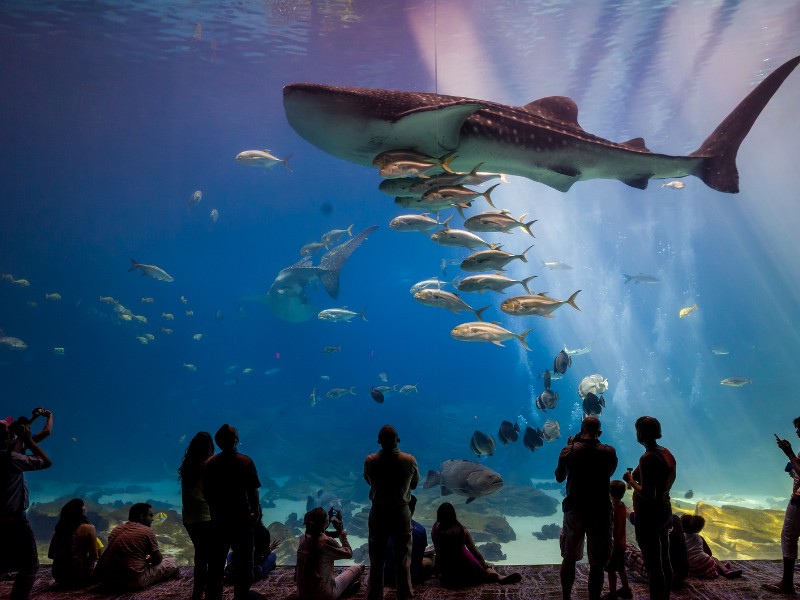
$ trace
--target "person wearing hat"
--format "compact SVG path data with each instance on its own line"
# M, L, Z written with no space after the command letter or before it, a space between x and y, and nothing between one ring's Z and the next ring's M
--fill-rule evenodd
M412 535L410 502L411 490L415 489L419 481L419 472L416 459L410 454L398 450L399 436L394 427L386 425L379 431L378 440L381 450L366 457L364 465L364 478L370 487L369 497L372 503L368 521L369 527L368 543L370 562L370 570L367 600L380 600L383 596L384 579L383 574L386 559L388 540L392 540L396 573L397 599L404 600L413 597L410 569Z
M17 572L10 596L11 600L25 600L29 598L34 584L39 565L37 548L34 535L26 516L26 511L29 506L29 495L24 472L46 469L52 466L51 460L33 439L29 427L26 423L10 422L6 419L0 422L0 541L0 573ZM14 447L17 440L21 442L22 447L17 451ZM31 454L27 454L25 450L30 450Z

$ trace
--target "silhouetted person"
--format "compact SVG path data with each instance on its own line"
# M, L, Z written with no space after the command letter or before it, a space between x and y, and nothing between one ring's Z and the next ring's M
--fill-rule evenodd
M323 508L317 507L306 513L304 520L306 528L305 534L301 537L297 553L296 578L299 600L335 600L341 597L344 593L358 585L359 579L364 569L363 565L353 565L344 569L338 576L334 568L334 561L352 559L352 549L347 537L347 532L343 527L341 515L335 515L332 521ZM334 528L334 536L328 535L325 530L330 522Z
M416 488L419 480L419 473L416 459L411 455L398 450L399 437L396 430L390 425L386 425L379 431L378 440L381 450L366 457L364 465L364 479L370 486L369 496L372 503L369 518L369 535L368 540L370 567L367 600L380 600L383 596L383 573L386 557L388 540L392 539L396 574L397 600L406 600L414 596L410 573L411 547L411 511L408 505L411 495L411 490Z
M793 479L792 493L786 509L784 522L781 533L781 546L783 558L783 574L780 582L773 584L762 584L763 588L771 592L785 594L795 594L795 588L793 580L795 565L798 555L798 539L800 535L800 462L789 441L785 439L781 439L776 437L778 446L789 460L786 470ZM800 416L792 420L796 433L800 438Z
M257 582L268 576L268 575L275 567L277 563L277 556L274 550L281 545L283 540L272 540L270 532L261 519L257 519L254 525L253 581ZM236 559L232 552L230 552L227 559L224 576L224 581L225 585L231 585L234 581L233 577L234 569L233 564Z
M24 424L30 426L40 417L45 417L45 423L40 431L36 433L31 433L31 439L38 444L51 435L53 424L53 415L51 411L42 407L37 407L32 410L32 415L30 419L23 416L19 417L17 421L20 425ZM22 452L23 444L21 439L17 438L14 445L14 450L18 452Z
M52 569L52 575L56 582L65 587L82 587L90 583L94 566L99 556L99 549L95 526L89 520L86 515L86 506L83 500L78 497L69 501L62 507L49 548L48 557L53 560Z
M625 564L625 555L627 547L627 527L629 510L623 501L626 490L626 484L620 480L614 480L610 482L609 493L612 502L613 540L611 557L605 569L608 574L609 592L604 598L610 600L614 598L629 599L633 597L628 582ZM616 587L617 577L619 577L621 586L618 590Z
M26 511L29 506L29 497L24 472L49 468L52 464L51 460L33 439L28 425L12 422L8 419L0 422L0 541L0 573L18 572L9 597L13 600L27 600L30 596L39 566L37 548L34 535L26 516ZM21 451L13 450L18 439L22 443ZM32 454L28 455L25 450L30 450Z
M667 600L670 596L673 576L669 550L669 536L672 519L671 503L669 493L676 476L676 462L672 452L656 443L662 436L660 423L655 417L643 416L636 420L637 441L644 446L645 450L636 469L623 475L623 480L633 487L634 525L637 539L645 565L649 573L649 588L651 600Z
M106 587L120 591L134 591L143 589L161 581L177 576L178 568L174 559L162 556L155 533L151 527L154 517L151 504L145 503L137 503L130 507L128 521L114 528L109 535L106 548L102 555L99 577Z
M239 441L238 432L232 426L225 424L215 433L215 440L221 452L213 456L205 463L202 476L203 494L209 506L212 526L212 545L208 571L206 600L218 600L222 599L224 570L228 552L231 548L236 558L234 565L234 599L243 600L248 596L253 577L254 524L261 516L258 492L260 484L255 464L252 459L236 450Z
M202 474L204 464L214 453L214 444L211 434L207 432L199 432L191 440L178 471L178 478L181 484L182 502L182 520L194 547L194 572L192 600L201 600L206 590L208 568L211 552L212 529L210 509L203 493Z
M521 574L513 573L507 576L501 576L485 560L475 545L468 529L458 521L455 509L451 503L443 502L437 510L437 520L433 527L431 536L436 550L436 568L443 585L454 588L467 587L488 583L510 584L521 582Z
M608 563L612 548L612 509L609 491L610 480L617 466L617 456L614 447L601 443L598 439L602 432L600 420L594 416L587 416L582 422L580 434L568 438L568 444L560 453L555 473L556 480L561 483L566 479L566 496L562 503L563 523L560 542L562 559L560 574L563 600L569 600L575 579L576 563L583 557L584 537L587 542L587 552L589 565L588 588L590 600L600 600L604 577L604 566Z

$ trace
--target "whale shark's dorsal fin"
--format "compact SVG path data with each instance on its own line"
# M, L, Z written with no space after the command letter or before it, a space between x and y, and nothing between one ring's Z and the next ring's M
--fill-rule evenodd
M453 151L459 147L461 128L465 120L475 112L488 106L484 103L464 100L416 108L399 114L393 121L394 125L402 124L403 139L418 139L422 140L434 133L439 149L426 148L422 149L432 155L438 155L441 149ZM417 135L412 134L416 131Z
M624 142L619 143L622 146L634 150L649 152L651 152L646 146L643 138L637 137Z
M528 111L548 120L559 122L572 128L583 131L578 122L578 109L577 105L571 98L563 96L548 96L528 103L523 108Z

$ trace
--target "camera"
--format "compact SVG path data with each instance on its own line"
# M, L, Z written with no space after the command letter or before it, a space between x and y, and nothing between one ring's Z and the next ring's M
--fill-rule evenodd
M331 507L328 512L329 518L332 521L337 519L341 520L341 513L338 511L333 507Z
M36 407L32 412L32 416L35 417L41 416L45 414L46 410L42 407Z

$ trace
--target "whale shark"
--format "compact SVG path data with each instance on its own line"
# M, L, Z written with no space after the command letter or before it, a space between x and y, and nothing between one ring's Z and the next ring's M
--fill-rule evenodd
M339 274L346 261L355 250L379 226L370 226L360 233L335 247L321 257L319 265L313 265L311 258L304 258L280 271L271 285L265 298L267 306L275 316L285 321L298 323L309 320L319 313L319 308L313 305L306 292L308 285L320 282L330 297L336 299L339 293Z
M483 100L429 93L332 86L312 83L292 83L284 87L284 110L289 123L300 136L327 153L360 165L369 166L378 154L392 150L410 150L437 157L452 153L454 157L449 164L454 171L468 172L480 164L482 170L521 176L566 193L575 182L596 179L615 179L638 189L645 189L650 179L668 179L696 176L708 186L721 192L736 193L740 190L736 160L738 149L763 109L800 61L799 55L778 67L751 91L701 144L698 149L687 156L675 156L651 152L641 137L622 142L612 142L584 131L578 122L578 107L572 99L562 96L545 97L521 106L511 106Z

